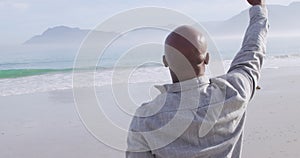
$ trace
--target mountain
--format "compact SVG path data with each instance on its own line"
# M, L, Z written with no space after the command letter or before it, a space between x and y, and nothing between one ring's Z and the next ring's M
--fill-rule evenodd
M270 5L266 7L268 7L269 15L270 31L270 35L283 34L287 34L292 35L290 34L297 33L299 36L300 30L300 21L297 19L300 19L300 2L294 2L287 6L275 5ZM206 22L202 23L213 36L232 36L237 35L244 34L246 28L248 24L249 18L249 14L248 10L244 10L239 14L229 19L224 21L210 22Z
M24 43L24 44L29 45L37 45L41 44L54 45L79 45L86 36L91 30L77 28L73 28L65 26L59 26L51 28L48 29L40 35L37 35L33 37ZM96 31L94 32L96 36L106 37L110 37L116 34L117 33L107 32Z
M300 35L300 21L297 19L300 19L300 2L294 2L287 6L275 5L269 5L268 8L269 12L270 30L270 35L282 34L295 35L293 34ZM91 30L87 30L76 28L72 28L64 26L57 26L59 27L50 28L40 35L34 36L23 44L31 45L34 44L36 45L41 44L69 45L79 45L84 38L89 32ZM239 14L225 21L207 22L202 23L212 36L242 36L244 33L249 21L248 9L243 11ZM104 38L113 36L117 33L110 32L97 32L97 36L98 35Z
M90 30L85 30L77 28L72 28L64 26L58 26L56 27L47 29L47 30L40 35L35 36L24 43L27 44L56 44L60 43L75 44L79 43L79 41L85 37L89 31Z

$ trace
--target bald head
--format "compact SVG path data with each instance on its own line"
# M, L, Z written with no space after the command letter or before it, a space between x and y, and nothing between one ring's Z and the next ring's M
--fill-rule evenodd
M204 75L205 71L205 65L208 64L209 56L207 52L207 43L205 38L203 34L194 28L190 26L182 26L177 28L172 32L168 36L165 41L165 51L164 62L166 66L169 66L173 80L178 81L190 79L195 77ZM181 76L179 80L178 76Z

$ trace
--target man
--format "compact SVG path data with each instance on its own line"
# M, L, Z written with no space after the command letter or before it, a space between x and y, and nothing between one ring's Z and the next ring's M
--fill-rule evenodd
M235 57L227 74L219 77L208 79L205 76L205 67L209 62L209 55L207 51L207 44L203 35L199 32L190 26L182 26L174 30L167 38L165 42L165 55L163 59L165 66L169 67L173 83L159 88L163 93L149 103L144 104L137 110L137 114L133 119L130 128L130 132L128 136L128 150L125 157L132 158L199 158L237 158L241 157L241 152L246 109L248 103L253 96L259 78L264 56L266 49L265 41L268 30L267 10L265 7L263 0L247 0L253 6L250 10L250 23L244 38L243 44L241 49Z

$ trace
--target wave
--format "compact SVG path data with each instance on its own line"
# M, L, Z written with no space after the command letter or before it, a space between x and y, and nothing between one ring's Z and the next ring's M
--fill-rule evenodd
M114 68L106 67L97 67L97 70L94 72L95 68L76 68L83 71L78 72L83 75L91 75L90 71L93 72L94 78L88 81L86 80L82 80L79 85L73 85L73 68L67 67L69 68L54 69L56 68L36 69L16 69L0 70L0 96L8 96L15 95L28 94L42 92L46 92L60 90L71 89L77 86L82 87L87 87L91 86L100 87L105 85L118 84L124 82L124 80L121 75L122 75L122 70L127 68L125 67ZM170 83L169 69L159 65L160 64L147 64L139 67L133 70L130 76L126 82L128 81L129 84L142 83L155 83L159 84ZM288 67L292 68L296 67L300 67L300 56L294 55L287 56L281 55L283 56L278 56L267 58L264 64L264 69L275 69ZM228 70L232 60L224 60L224 69ZM208 70L208 76L210 73Z
M267 59L271 60L274 59L288 59L292 58L292 59L296 58L300 58L300 53L290 53L292 54L288 54L276 55L270 55L272 56L268 55L270 56L267 55Z
M74 69L72 68L68 68L64 69L14 69L4 70L0 70L0 79L11 78L15 78L31 76L40 75L51 73L59 73L70 72Z
M73 68L48 68L44 69L34 68L35 69L29 68L23 68L19 69L18 68L14 69L0 69L0 79L18 78L32 76L48 74L67 73L71 72L75 69ZM287 61L291 61L289 59L299 59L300 57L300 53L296 53L292 54L274 55L267 55L266 58L267 61L271 61L281 59L286 60L284 59L288 59ZM131 68L135 65L124 65L116 67L113 66L116 66L112 64L112 65L101 66L97 66L96 69L104 71L111 70L124 69ZM149 63L139 66L140 67L146 68L157 67L162 67L162 64L158 63ZM223 60L224 64L225 67L230 65L230 64L232 60ZM79 68L79 70L94 70L94 66L92 69L92 67L90 68ZM17 63L9 63L14 65ZM0 66L1 68L1 63Z
M30 69L24 68L26 69L7 69L1 70L0 68L0 79L16 78L32 76L48 74L52 73L66 73L71 72L75 69L73 68L52 69L51 68L45 69L37 69L39 68L34 69ZM110 70L125 69L134 67L133 65L129 66L129 65L127 66L115 66L117 67L109 66L100 66L96 67L96 69L97 70ZM162 65L163 64L153 63L148 63L150 64L145 64L139 67L161 67ZM75 70L89 71L93 71L95 68L95 67L88 67L86 68L78 68Z

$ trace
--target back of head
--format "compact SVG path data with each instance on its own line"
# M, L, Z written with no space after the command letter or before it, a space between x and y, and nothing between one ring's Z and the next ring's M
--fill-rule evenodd
M190 26L181 26L172 31L168 36L165 41L165 63L170 69L173 80L174 80L174 77L178 77L176 79L180 81L204 75L205 71L205 65L208 64L208 59L209 61L207 50L207 43L205 38L201 32Z

